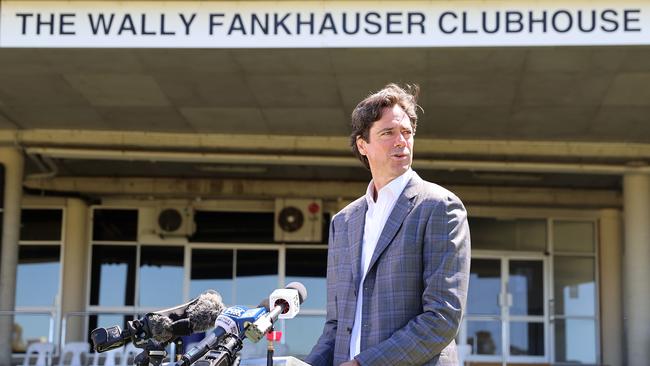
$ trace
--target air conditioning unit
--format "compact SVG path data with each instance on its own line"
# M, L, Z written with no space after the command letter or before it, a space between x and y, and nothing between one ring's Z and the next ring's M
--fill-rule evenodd
M275 217L274 240L277 242L322 242L322 217L323 213L322 206L322 201L319 199L276 199L275 204Z
M139 209L138 224L138 241L142 243L187 243L190 236L193 235L196 229L194 221L194 211L192 207L184 206L161 205L153 207L144 207Z

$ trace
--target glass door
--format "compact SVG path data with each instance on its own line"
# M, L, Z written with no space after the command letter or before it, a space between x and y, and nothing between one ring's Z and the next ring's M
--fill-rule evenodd
M548 293L546 276L548 272L545 258L541 256L524 257L503 255L496 257L475 257L472 261L470 283L465 323L460 336L472 351L465 359L476 362L523 363L548 362L548 317L544 306L547 302Z

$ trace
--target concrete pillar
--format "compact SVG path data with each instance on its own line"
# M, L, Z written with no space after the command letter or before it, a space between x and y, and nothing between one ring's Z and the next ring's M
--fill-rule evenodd
M24 160L21 152L17 148L0 147L0 163L4 165L5 171L5 181L2 241L0 283L0 311L13 311L15 307L16 278L18 257L18 246L20 227L23 173L24 169ZM14 320L14 316L0 316L0 366L11 366L12 346L11 342Z
M605 209L600 212L599 232L600 290L601 347L602 363L607 366L623 365L623 297L622 246L622 219L620 211L615 209Z
M65 233L63 249L63 276L61 296L61 310L62 316L70 312L76 312L85 310L87 280L86 271L86 264L88 249L88 232L87 228L88 206L80 199L67 199L65 215ZM61 339L61 344L72 341L83 341L85 336L84 331L84 317L73 316L67 318L65 333L66 339Z
M650 259L650 176L643 174L626 174L623 179L624 212L625 220L625 243L623 259L624 279L624 298L625 335L627 366L640 366L647 365L650 358L650 310L650 267L648 263Z

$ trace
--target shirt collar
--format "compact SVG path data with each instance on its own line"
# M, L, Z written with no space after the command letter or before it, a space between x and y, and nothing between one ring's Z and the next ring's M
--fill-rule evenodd
M381 188L378 193L377 198L379 201L379 196L387 193L392 197L396 197L400 195L413 174L413 171L410 167L406 172L390 181L387 185ZM376 203L373 199L374 183L372 179L367 188L365 196L367 202L369 206Z

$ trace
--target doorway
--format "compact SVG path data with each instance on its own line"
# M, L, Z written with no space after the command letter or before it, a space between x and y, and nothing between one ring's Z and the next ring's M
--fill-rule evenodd
M548 277L549 267L547 258L542 254L501 253L485 255L474 254L471 267L470 282L467 304L467 312L461 332L461 342L470 346L471 352L465 359L470 362L497 364L533 363L546 364L550 362L549 339L549 316L547 308L549 293Z

